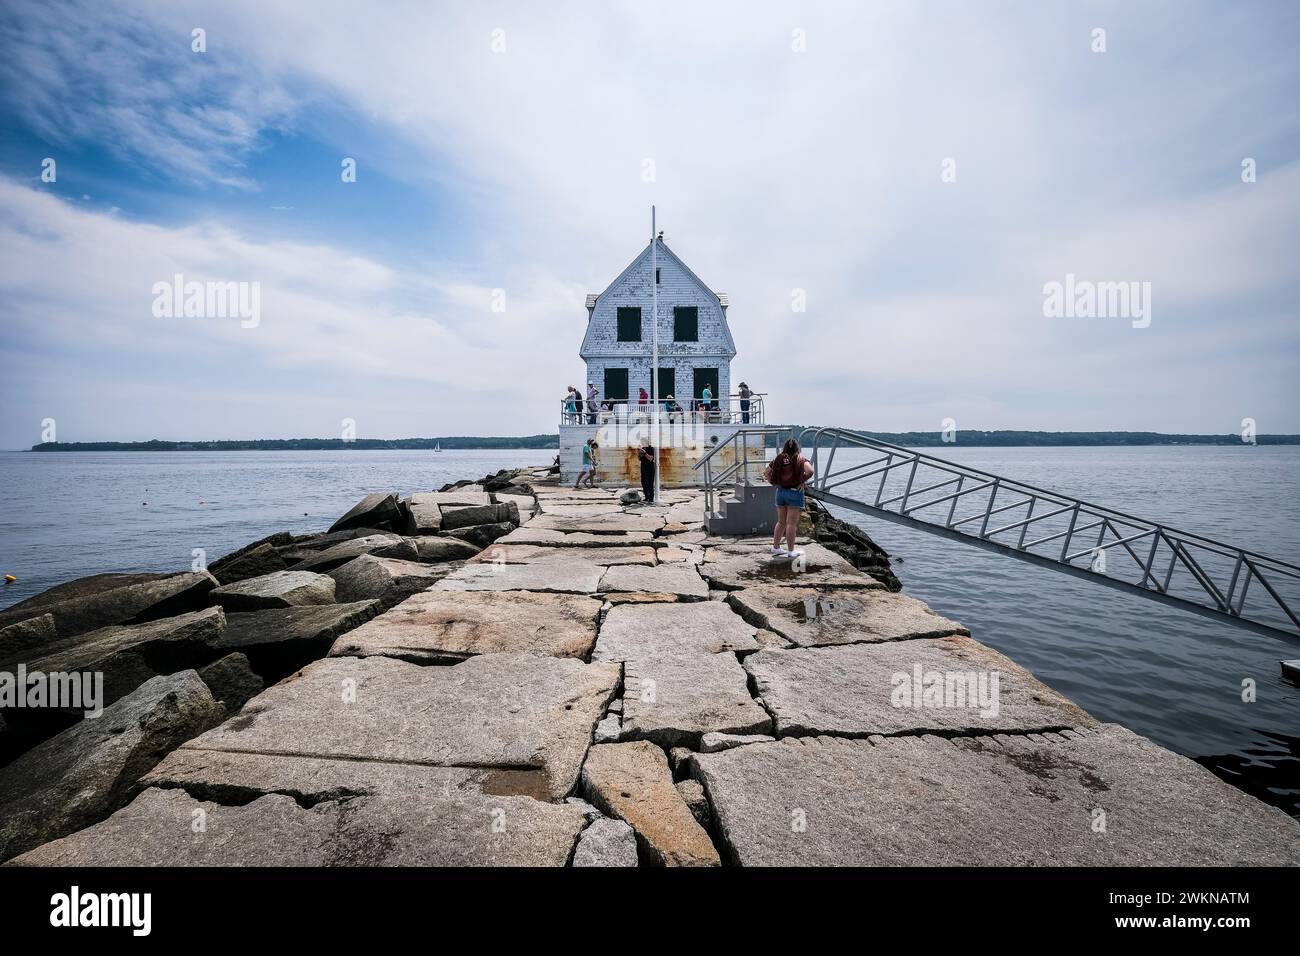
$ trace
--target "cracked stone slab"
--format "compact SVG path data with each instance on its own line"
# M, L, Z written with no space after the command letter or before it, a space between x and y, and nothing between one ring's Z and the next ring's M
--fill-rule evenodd
M662 517L647 515L630 515L619 512L611 514L576 517L543 514L535 517L527 523L529 528L566 532L613 533L642 532L653 532L663 527L664 521Z
M729 589L749 588L763 585L786 586L848 588L882 587L879 583L856 569L842 557L815 543L799 546L806 554L798 561L771 555L769 542L759 546L735 550L708 548L699 570L714 586Z
M618 661L649 657L672 657L690 654L712 654L728 651L749 651L759 649L754 628L722 602L642 603L615 606L606 615L592 656L593 660Z
M335 581L326 575L304 570L289 570L247 579L213 589L210 594L213 601L230 611L249 611L271 608L330 604L335 602Z
M708 599L710 589L694 565L678 563L649 567L633 565L614 566L609 568L600 580L599 590L606 592L637 592L674 594L682 597Z
M498 539L494 544L509 545L529 544L556 547L611 547L646 544L653 545L655 540L651 531L638 531L608 534L595 534L588 532L576 532L570 533L533 527L531 522Z
M800 646L813 646L939 637L970 634L961 624L938 615L923 602L901 593L890 592L869 579L871 585L856 589L761 585L729 592L727 602L751 623L774 632Z
M1085 711L1035 678L1032 674L1003 655L965 636L786 650L765 650L746 658L744 664L768 710L774 715L778 735L821 735L854 736L937 733L956 734L1027 732L1095 725L1095 720Z
M639 844L656 863L669 866L720 866L720 859L707 833L700 825L674 784L665 754L660 748L647 741L625 743L597 744L590 749L582 771L582 783L589 800L608 814L626 821L634 829Z
M521 545L503 544L499 542L491 545L473 559L473 563L491 563L495 562L524 564L557 561L581 560L602 566L621 565L655 565L658 560L658 550L649 544L605 547L574 547L562 549L538 545Z
M771 716L749 695L746 671L732 654L687 653L682 655L639 658L624 663L624 708L621 740L651 740L663 747L695 746L704 733L762 734L771 731Z
M504 652L526 652L562 657L585 658L595 642L601 601L581 595L504 591L432 591L419 593L339 639L329 653L333 656L366 657L380 655L418 663L449 662L475 655Z
M435 584L435 591L524 591L588 594L596 592L602 575L607 568L582 560L573 560L528 564L502 564L486 563L468 564Z
M279 754L245 753L181 748L172 752L139 781L138 788L183 789L198 799L227 803L244 802L266 794L284 794L307 806L326 800L378 794L404 795L420 802L466 794L548 797L545 773L539 769L485 768L431 766L419 764L353 760Z
M548 803L523 797L468 795L425 801L386 795L323 802L306 809L287 796L269 794L241 807L201 802L181 790L151 789L104 822L31 851L14 861L17 865L52 866L562 866L566 864L585 822L581 810L571 805ZM205 814L206 831L195 834L192 824L197 809Z
M551 800L565 796L572 788L594 728L619 682L619 665L527 654L492 654L472 657L452 667L425 667L386 657L332 657L312 664L251 700L239 715L185 745L188 749L453 766L487 766L544 771Z
M584 518L623 513L623 508L618 500L582 502L547 499L540 504L542 514L574 518Z
M693 757L731 856L742 865L971 866L994 865L1084 866L1300 865L1300 825L1281 811L1216 778L1210 771L1114 724L1076 734L961 738L893 737L876 742L830 738L792 738ZM1105 831L1099 832L1094 825L1097 812L1105 812Z

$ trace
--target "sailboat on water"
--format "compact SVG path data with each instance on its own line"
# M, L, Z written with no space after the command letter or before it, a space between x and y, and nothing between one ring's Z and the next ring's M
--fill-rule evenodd
M435 442L435 447L433 450L436 452L441 452L442 450L440 446L440 442Z

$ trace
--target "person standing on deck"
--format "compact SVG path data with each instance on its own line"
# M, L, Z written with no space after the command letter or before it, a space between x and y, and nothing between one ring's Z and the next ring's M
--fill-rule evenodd
M803 552L796 549L797 530L801 513L805 506L804 483L815 474L812 464L800 454L800 446L792 436L764 471L764 478L776 487L775 503L777 508L777 517L771 553L775 556L787 557L793 559L802 556ZM784 535L788 543L788 548L781 548L781 542Z
M638 403L640 412L645 412L650 399L650 395L644 387L641 387L639 391L639 398Z
M589 382L587 393L587 402L588 424L595 425L597 422L598 402L597 404L598 391L594 383Z
M704 420L709 422L710 418L710 414L712 398L712 394L711 387L706 383L702 389L699 407L702 411Z
M742 423L747 425L750 421L749 409L752 392L746 383L742 381L739 387L740 407L742 415Z
M655 475L657 464L657 454L654 447L648 445L639 449L640 473L640 479L646 503L654 503Z
M580 421L578 413L582 400L580 393L573 386L569 386L565 398L566 423L571 424L578 424Z

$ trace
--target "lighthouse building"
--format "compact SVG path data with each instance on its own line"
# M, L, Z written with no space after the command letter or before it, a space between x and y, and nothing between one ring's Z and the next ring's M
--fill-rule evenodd
M583 383L575 383L583 393L583 405L574 412L562 402L560 435L562 477L572 483L581 467L582 445L594 436L600 444L598 479L636 485L640 477L636 448L647 443L658 448L662 484L694 484L698 479L691 466L705 450L745 426L763 424L763 396L756 393L742 399L730 367L737 351L728 323L728 297L709 288L659 237L645 247L605 290L586 297L587 323L579 354L587 369ZM650 431L654 391L652 379L656 292L658 336L658 393L661 420L659 442ZM642 402L642 388L651 398Z

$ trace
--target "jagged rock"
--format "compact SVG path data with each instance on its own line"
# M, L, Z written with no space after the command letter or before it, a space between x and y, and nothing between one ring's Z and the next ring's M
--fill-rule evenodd
M938 615L924 603L907 595L890 592L878 586L869 589L754 586L730 593L727 598L732 607L754 625L769 629L801 647L965 635L970 634L961 624Z
M620 679L618 666L528 654L496 654L473 657L453 667L424 667L385 657L333 657L310 664L294 677L272 686L248 703L241 714L184 746L185 750L296 756L292 758L412 763L434 766L493 767L534 777L533 787L555 801L567 795L574 785L593 730ZM524 780L515 780L513 792L521 792Z
M623 505L632 505L641 502L643 499L642 493L634 489L628 489L620 494L618 500Z
M164 754L221 719L224 711L195 672L188 670L168 676L155 677L105 710L98 718L84 720L0 769L0 861L95 823L113 811L136 779L155 765Z
M0 660L24 657L42 653L58 638L53 616L47 613L21 621L0 629Z
M372 599L379 600L383 606L389 607L420 591L427 589L455 569L445 566L437 567L422 563L382 557L367 553L327 573L335 582L335 599L340 602L352 602Z
M405 502L408 517L406 531L410 535L422 535L435 534L442 528L442 513L439 504L431 500L429 493L412 494Z
M373 493L365 497L329 528L330 532L359 527L399 530L404 526L403 515L396 495L391 493Z
M566 797L565 803L575 806L582 810L585 818L590 822L597 819L605 819L598 809L585 800L579 797Z
M727 606L719 602L697 603L653 603L623 605L612 608L605 617L592 659L617 661L656 656L674 657L690 654L712 654L724 651L751 651L760 648L754 637L755 629Z
M224 705L228 713L237 712L250 699L262 691L264 687L263 679L252 671L247 657L241 653L232 653L198 670L198 675L208 687L214 699Z
M268 542L260 544L235 556L231 556L208 567L219 582L223 585L288 569L288 564L274 545Z
M477 525L518 522L518 511L505 504L485 504L470 506L443 506L442 511L442 530L448 531Z
M621 723L617 715L608 715L597 724L594 735L594 743L604 743L617 741L621 733Z
M711 825L711 811L702 785L695 779L686 779L675 783L676 789L699 824L706 829Z
M489 505L493 503L491 495L479 488L466 487L416 495L412 495L413 500L418 498L423 502L437 505L439 508Z
M49 588L6 609L0 616L29 611L39 613L38 609L55 604L87 597L135 584L161 580L173 575L166 573L102 573L72 580ZM35 614L15 616L14 620L25 619Z
M216 654L214 649L225 629L225 616L220 608L214 607L143 624L112 626L60 641L45 654L26 664L28 672L58 673L89 672L103 674L103 704L111 704L157 675L170 673L210 661Z
M433 563L464 560L474 557L482 550L479 546L453 537L433 536L422 536L413 539L417 552L418 560L424 563Z
M335 581L326 575L303 570L277 572L219 587L211 592L211 599L229 611L249 611L262 609L329 604L335 601Z
M253 542L210 563L207 569L223 584L287 568L279 550L293 546L293 535L286 531L281 531ZM279 557L278 563L272 555Z
M440 581L434 588L444 591L462 591L491 590L500 591L523 590L541 592L574 593L588 595L595 592L605 568L585 561L575 560L551 562L540 564L515 564L497 565L489 563L469 564Z
M663 751L649 742L597 744L591 747L582 769L583 788L589 800L607 814L625 820L635 830L639 844L655 863L672 866L718 866L721 862L707 834L699 824L675 787Z
M579 837L572 864L575 867L634 867L638 865L637 844L634 829L624 821L601 817L592 822Z
M244 805L230 806L196 800L184 790L149 789L105 822L31 851L14 862L21 865L118 867L133 866L438 866L563 866L568 861L585 820L579 808L521 797L455 793L449 797L417 801L406 795L379 794L343 800L332 799L304 808L287 795L269 794ZM200 810L206 823L203 832L195 832L193 821Z
M263 652L295 645L310 645L299 652L314 660L324 654L337 637L371 619L377 612L379 604L375 600L350 603L268 609L252 612L237 612L226 615L226 630L214 645L221 651L241 651L256 663Z
M1086 712L1035 679L1032 674L1004 656L965 636L786 650L766 650L746 658L744 665L769 711L774 714L778 734L800 736L826 734L861 737L876 734L1030 732L1092 725L1094 721Z
M144 622L195 610L209 604L208 595L219 583L208 571L199 571L162 576L123 576L132 583L109 588L110 581L99 575L93 584L86 579L64 585L61 594L72 595L66 599L37 602L42 594L25 602L23 607L0 612L0 628L47 613L52 617L60 639L110 625Z
M312 552L318 552L337 544L355 539L392 533L374 528L359 527L335 532L312 534L296 537L290 545L277 548L287 561L300 561L312 556Z
M610 567L600 581L600 589L607 592L622 591L675 594L680 597L703 599L708 597L709 589L694 565L680 564L668 564L649 567L628 565Z
M1300 865L1300 826L1283 812L1218 779L1208 770L1115 724L1064 734L959 737L905 736L856 741L829 737L791 738L694 757L723 839L740 865L823 866L1209 866ZM1095 827L1099 810L1105 813L1105 829Z
M518 515L520 519L530 517L537 508L536 499L529 495L498 493L494 495L498 503L507 504L514 504Z
M447 532L450 536L467 542L481 549L486 547L495 541L511 533L516 527L509 522L475 525L454 529Z
M690 767L690 759L694 753L689 747L678 747L669 748L669 761L674 775L674 779L679 781L688 775Z
M699 750L703 753L711 753L749 744L774 741L774 737L767 735L742 735L712 732L702 735Z
M446 663L485 653L525 652L583 659L590 651L596 637L600 601L584 595L502 591L447 592L435 589L416 594L381 616L340 638L330 652L332 656L387 656L418 663Z
M337 543L308 556L294 565L293 570L325 573L365 554L404 560L419 560L419 550L415 543L418 539L409 538L394 534L380 533Z

